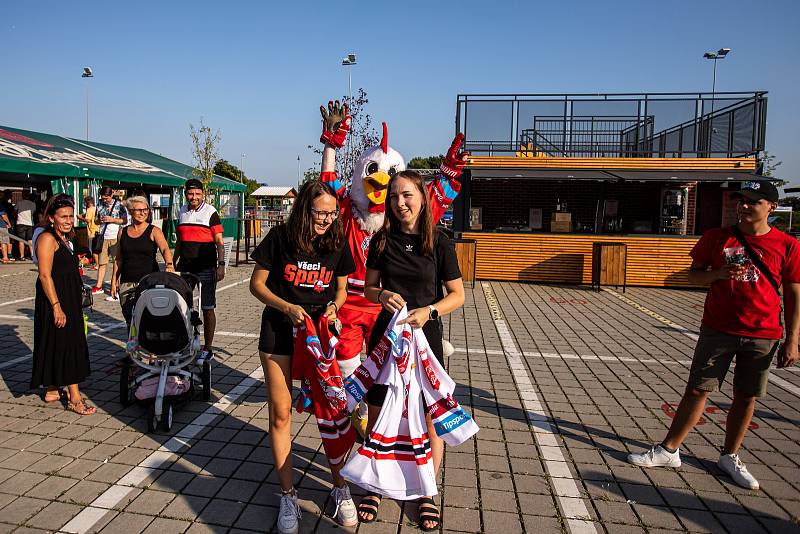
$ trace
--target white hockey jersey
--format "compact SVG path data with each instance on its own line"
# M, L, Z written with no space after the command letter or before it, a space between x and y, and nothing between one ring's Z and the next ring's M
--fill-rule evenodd
M438 493L425 420L425 405L432 418L437 435L450 445L459 445L478 432L479 428L472 418L452 397L456 385L431 353L428 343L421 329L413 329L408 325L396 325L398 321L408 316L405 308L393 316L381 341L362 364L345 382L348 399L348 409L353 410L373 383L387 384L388 390L384 404L372 431L341 472L344 478L369 491L400 500L411 500Z

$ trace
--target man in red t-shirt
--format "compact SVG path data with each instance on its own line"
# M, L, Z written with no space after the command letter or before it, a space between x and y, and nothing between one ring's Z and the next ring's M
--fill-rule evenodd
M706 297L701 328L691 367L687 387L664 442L642 453L628 455L628 462L644 467L677 467L681 465L679 447L703 414L708 395L722 384L735 356L733 401L727 417L725 441L717 465L742 487L755 490L760 486L738 457L738 452L753 415L756 398L765 395L770 366L777 351L779 368L794 366L798 358L798 333L800 326L800 242L768 225L768 217L777 207L778 191L770 181L746 182L741 190L732 195L738 200L739 221L736 226L713 229L705 233L690 253L693 261L689 275L690 283L710 286ZM782 284L785 306L784 318L787 329L785 342L778 348L783 334L779 288Z

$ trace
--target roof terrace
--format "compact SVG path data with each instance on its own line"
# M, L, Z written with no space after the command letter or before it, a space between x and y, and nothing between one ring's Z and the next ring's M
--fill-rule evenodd
M456 128L466 135L465 148L475 155L496 156L599 158L717 158L758 157L764 148L767 100L766 91L713 93L583 94L462 94L457 97Z

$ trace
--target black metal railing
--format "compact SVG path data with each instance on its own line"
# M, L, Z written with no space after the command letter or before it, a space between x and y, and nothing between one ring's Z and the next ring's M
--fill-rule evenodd
M529 155L535 154L562 157L737 157L758 155L764 150L767 100L765 91L748 93L614 94L502 95L458 95L455 126L466 135L465 148L476 155L512 155L519 152Z

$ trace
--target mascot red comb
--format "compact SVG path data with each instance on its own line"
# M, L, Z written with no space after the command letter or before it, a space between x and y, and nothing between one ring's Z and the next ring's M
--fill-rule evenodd
M366 261L370 239L383 225L390 177L406 169L402 155L389 146L387 128L383 122L383 135L380 145L366 149L355 162L348 191L335 172L335 150L344 146L350 127L351 118L346 105L341 105L337 102L328 102L328 108L321 107L323 130L320 141L324 143L321 180L329 184L335 191L339 200L342 222L346 238L356 265L356 270L348 279L348 293L346 302L337 315L342 324L337 356L343 376L348 376L360 363L359 356L381 309L381 305L370 302L364 296ZM427 187L431 205L434 223L438 221L458 194L461 186L459 180L469 155L459 150L464 138L463 134L457 134L440 168L440 173Z

